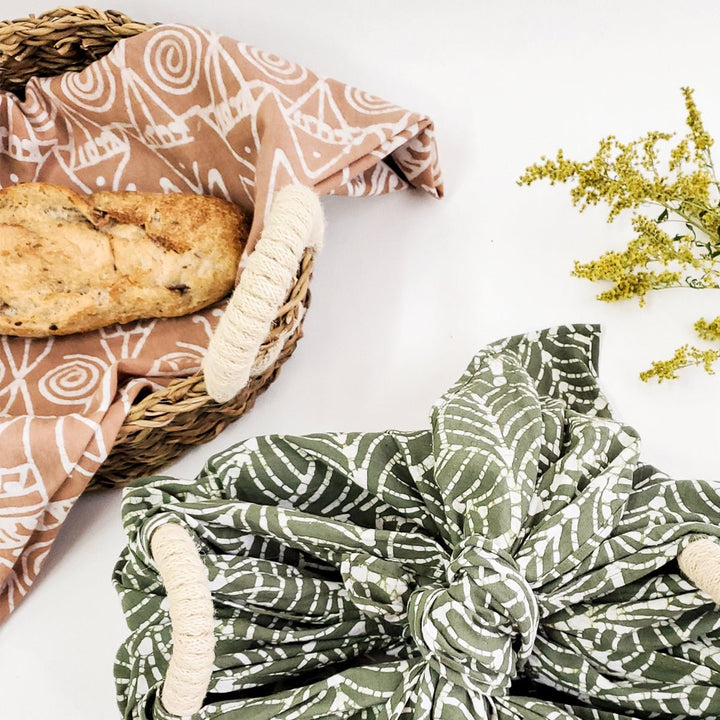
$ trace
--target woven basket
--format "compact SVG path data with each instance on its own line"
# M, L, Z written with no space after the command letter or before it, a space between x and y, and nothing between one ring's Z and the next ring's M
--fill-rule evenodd
M91 485L110 487L123 484L140 475L151 473L178 457L189 447L212 439L230 423L252 407L256 399L276 377L280 367L292 353L302 333L302 319L310 300L309 285L312 272L314 251L309 247L303 253L294 284L276 315L268 335L260 348L258 357L269 356L275 359L259 373L250 377L247 383L230 402L218 403L208 395L203 373L172 381L165 389L139 396L126 418L110 455L93 478ZM39 15L17 20L0 22L0 88L23 97L25 84L33 76L52 76L68 71L78 71L109 52L117 42L150 29L153 25L136 22L116 11L101 11L85 7L63 7Z

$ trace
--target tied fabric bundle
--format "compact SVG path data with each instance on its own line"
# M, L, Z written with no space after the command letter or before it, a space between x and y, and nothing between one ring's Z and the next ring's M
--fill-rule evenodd
M236 203L254 217L246 252L251 252L262 230L274 195L287 184L301 184L320 194L373 195L413 186L439 197L442 189L431 120L266 52L193 26L161 25L119 42L110 53L82 70L50 78L33 78L27 85L23 102L11 92L0 92L0 185L43 180L79 191L128 190L214 194ZM176 378L192 376L200 370L202 359L226 305L222 302L200 312L171 320L143 320L79 335L42 339L0 337L0 622L26 595L71 507L108 456L134 401L143 393L157 391Z
M124 491L123 518L129 540L113 575L132 632L116 657L116 678L122 715L133 720L172 718L159 695L172 649L167 597L151 554L152 534L176 523L188 530L207 570L214 605L215 661L198 719L287 718L406 719L533 718L615 720L632 717L720 716L720 614L715 603L678 570L677 556L698 541L716 550L720 530L720 484L673 480L639 461L637 433L613 419L597 383L598 328L573 325L504 340L481 350L455 385L433 407L429 429L420 431L259 437L212 457L194 482L158 477L141 480Z

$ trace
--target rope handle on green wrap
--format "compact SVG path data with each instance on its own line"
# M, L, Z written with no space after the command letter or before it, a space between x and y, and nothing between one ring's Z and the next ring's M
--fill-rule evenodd
M260 349L297 276L300 263L306 248L320 249L324 230L324 220L319 199L313 191L301 185L287 185L277 193L272 203L266 223L255 247L248 257L235 289L211 339L202 365L208 394L220 404L233 399L247 384Z
M690 542L678 555L678 563L681 570L692 583L711 598L716 604L720 605L720 545L713 539L705 537Z
M175 523L168 523L158 527L152 534L150 542L152 555L166 589L172 630L172 652L161 694L162 703L169 713L179 716L192 715L200 709L206 694L215 659L215 643L213 606L209 585L207 570L189 533L181 526Z

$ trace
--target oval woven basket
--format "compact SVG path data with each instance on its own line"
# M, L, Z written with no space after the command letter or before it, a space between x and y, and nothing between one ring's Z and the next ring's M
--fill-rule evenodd
M310 301L309 284L312 272L314 251L309 247L303 254L294 283L281 307L258 354L258 359L268 356L274 359L268 363L256 363L260 368L230 402L218 403L208 395L202 371L190 377L174 380L164 389L141 396L136 400L119 433L110 455L93 478L91 487L122 485L137 476L151 473L178 457L189 447L212 439L230 423L252 407L256 399L275 378L281 365L289 358L302 334L302 319ZM0 22L0 89L23 96L25 84L33 76L52 76L68 71L78 71L109 52L119 40L136 35L152 28L152 24L139 23L116 11L101 11L85 7L63 7L39 15L17 20Z

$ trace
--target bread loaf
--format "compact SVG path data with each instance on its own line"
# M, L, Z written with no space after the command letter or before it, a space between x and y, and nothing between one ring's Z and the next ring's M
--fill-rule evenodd
M100 192L85 197L63 187L42 183L26 183L0 189L0 334L27 336L60 335L87 331L115 323L123 323L142 318L177 316L190 313L217 301L232 290L248 227L239 207L218 198L195 195L130 192Z

